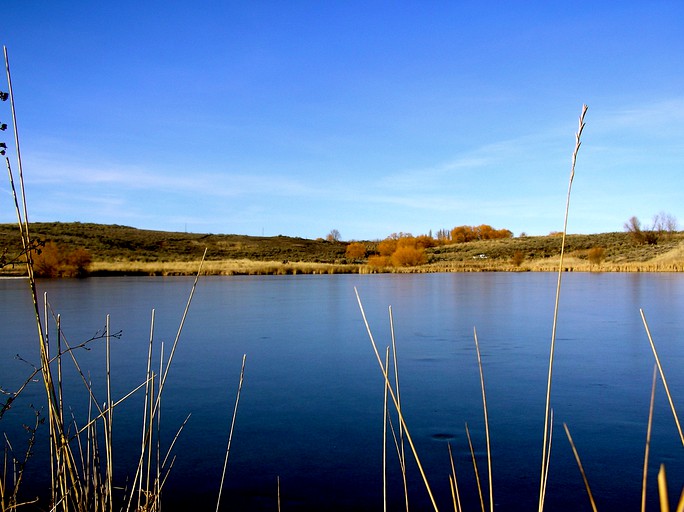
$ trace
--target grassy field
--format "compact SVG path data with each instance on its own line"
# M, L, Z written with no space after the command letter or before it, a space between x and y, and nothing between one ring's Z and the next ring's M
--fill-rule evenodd
M444 245L427 249L427 263L416 267L390 268L369 267L364 260L349 262L345 256L346 243L278 236L266 237L152 231L123 226L80 223L36 223L31 225L32 239L55 243L69 250L82 247L92 254L91 275L194 275L206 247L208 256L204 268L205 273L215 275L379 272L524 271L556 271L562 237L554 235L522 237ZM662 236L656 245L635 244L628 233L617 232L591 235L567 235L565 269L575 271L684 271L684 233ZM18 228L13 224L0 224L0 251L5 262L11 261L22 251ZM22 265L5 265L0 272L6 275L20 275L25 271ZM599 262L589 259L590 250L603 248L603 259ZM376 250L379 241L366 241L366 246L370 255Z

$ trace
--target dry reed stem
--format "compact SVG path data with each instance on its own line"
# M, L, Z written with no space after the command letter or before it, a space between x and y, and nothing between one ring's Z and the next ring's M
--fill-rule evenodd
M649 329L643 309L640 309L640 313L655 359L666 394L669 402L682 444L684 445L684 434L677 415L672 397L665 376L658 354Z
M459 509L457 503L454 485L453 477L450 473L449 476L449 480L452 499L454 510L455 512L459 512Z
M8 157L6 159L19 227L26 259L27 271L33 304L36 323L38 333L43 382L48 403L48 418L51 435L51 445L54 456L50 459L57 465L56 481L52 489L59 489L62 497L74 496L75 503L79 503L82 495L82 483L78 477L72 452L65 435L64 424L59 421L59 409L57 395L51 371L46 335L41 323L41 318L35 278L33 270L33 259L31 253L31 243L29 231L28 212L23 175L23 171L17 125L11 76L7 48L3 47L11 108L19 175L19 186L21 193L21 209L18 202ZM66 511L69 505L65 501L62 506ZM53 498L53 502L62 501Z
M478 339L476 330L474 327L474 337L476 348L479 371L483 404L487 451L488 472L489 488L490 511L493 512L494 505L493 494L492 469L492 463L489 426L488 417L488 412L485 389L484 378Z
M542 460L541 477L539 499L539 512L543 511L546 484L545 479L548 472L546 468L548 463L547 452L551 450L548 445L549 431L549 418L553 363L555 348L556 334L563 266L563 262L565 243L567 232L568 217L572 185L574 178L576 161L579 149L581 145L581 135L585 125L584 119L587 109L587 105L583 105L579 120L579 126L576 135L576 142L572 157L571 170L566 199L566 203L560 255L559 261L557 285L554 308L552 331L547 383Z
M485 506L479 474L477 463L467 422L465 424L465 428L470 451L473 464L474 470L481 506L482 512L485 512Z
M383 449L382 454L383 476L383 508L384 512L388 511L387 510L387 433L388 403L388 397L387 386L383 385L384 396L383 411ZM389 345L386 349L385 365L385 369L387 369L389 364L389 353L390 349Z
M401 408L401 399L399 381L396 340L394 325L392 305L388 307L392 348L395 382L395 391L400 410ZM406 465L405 446L403 436L403 428L401 423L399 423L399 455L402 478L404 489L406 512L409 512L409 504L408 487L406 471Z
M145 454L147 445L146 438L147 423L150 398L150 386L154 384L150 383L152 373L151 368L154 334L155 308L151 310L151 317L146 374L146 379L145 394L143 412L143 420L141 440L141 453ZM136 479L138 480L137 499L137 508L140 509L140 503L142 492L142 468L138 467L136 471ZM148 470L145 489L149 491L149 469L150 465L151 449L147 453L148 456L147 463ZM135 478L132 487L135 490ZM150 417L150 422L153 420Z
M72 440L79 436L98 421L100 419L106 418L109 413L109 407L100 412L98 415L93 418L89 419L88 423L76 431L77 432L68 439ZM122 403L148 383L149 382L145 381L140 384L128 392L123 396L119 399L111 403L111 408L112 410Z
M160 387L159 388L157 402L160 401L163 390L180 337L196 288L200 276L202 271L202 267L206 258L207 250L206 247L193 283L181 320L176 336L174 340L168 360L164 371L161 375Z
M162 462L161 466L162 468L166 467L167 463L172 451L184 428L188 422L191 416L191 413L189 413L178 429L170 445ZM167 477L170 470L170 466L166 471L166 475Z
M684 487L680 495L680 497L676 510L676 512L684 512Z
M106 432L105 443L107 459L107 492L110 508L113 504L113 414L111 387L111 353L110 320L110 315L106 314L106 377L107 399L107 412L105 424Z
M381 359L360 298L357 288L353 287L366 329L370 339L375 356L385 380L385 384L387 387L398 415L399 420L402 425L416 462L432 504L435 511L439 511L426 475L406 423L399 403L387 377L387 372L384 367Z
M398 459L401 460L401 454L398 437L396 432L389 412L389 407L387 411L387 416L389 428L392 435L394 445Z
M669 503L666 474L665 465L661 464L658 476L659 499L661 512L669 512L670 508Z
M641 511L645 512L646 508L646 496L647 480L648 464L651 436L653 415L655 394L657 379L657 365L654 364L649 410L645 448L642 482Z
M542 490L542 499L545 500L546 491L548 480L548 475L550 463L550 459L552 443L553 433L554 415L554 411L552 408L550 412L549 431L548 448L546 464L546 471L544 475L544 486Z
M450 460L451 468L452 472L450 476L450 480L452 483L452 492L454 500L454 504L455 512L459 512L461 509L460 495L459 493L456 474L455 466L454 462L450 443L448 443L448 449Z
M237 413L240 396L244 378L244 373L246 357L244 353L242 363L236 399L232 418L228 442L225 457L219 490L216 508L216 512L218 512L221 498L222 490L226 473L229 455L234 429Z
M564 428L569 441L571 445L572 449L574 455L584 482L591 504L594 512L598 512L597 511L596 505L592 494L590 488L589 483L584 470L577 450L572 438L569 430L566 423L563 423Z

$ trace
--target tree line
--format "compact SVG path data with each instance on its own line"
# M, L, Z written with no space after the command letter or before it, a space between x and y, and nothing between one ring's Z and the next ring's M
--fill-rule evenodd
M361 242L352 242L346 247L346 258L353 261L360 261L366 258L369 266L376 267L404 267L421 265L427 262L426 249L442 245L456 243L465 243L477 240L485 240L505 238L512 238L513 232L507 229L495 229L491 226L483 224L478 226L457 226L450 230L443 229L438 231L435 237L431 234L415 236L409 233L394 233L378 243L376 249L370 251L366 244Z

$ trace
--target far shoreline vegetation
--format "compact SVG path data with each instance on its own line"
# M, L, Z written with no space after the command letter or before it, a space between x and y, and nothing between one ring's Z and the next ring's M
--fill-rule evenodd
M338 230L332 230L326 237L313 240L279 235L270 237L260 236L186 233L145 230L124 226L74 222L31 223L31 236L40 254L34 256L38 276L47 277L124 276L182 276L195 274L205 249L207 254L202 273L206 275L269 275L367 273L400 273L557 271L562 233L540 236L515 235L505 229L497 230L488 225L461 226L427 235L393 234L383 240L342 242ZM563 267L565 271L596 272L678 272L684 270L684 232L676 231L676 222L642 229L639 221L634 216L626 223L624 232L567 235ZM0 224L0 276L25 276L20 235L16 224ZM659 217L673 221L669 215Z

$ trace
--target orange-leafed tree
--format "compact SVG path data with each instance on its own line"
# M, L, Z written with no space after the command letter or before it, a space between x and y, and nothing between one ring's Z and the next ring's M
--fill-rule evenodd
M84 248L77 248L71 251L64 247L60 246L53 242L48 242L40 251L36 253L33 259L34 263L34 271L37 277L46 277L50 278L61 277L85 277L88 273L89 267L92 261L92 257L89 251Z
M451 230L451 240L456 243L464 243L476 240L486 240L504 238L510 238L514 235L510 230L504 229L494 229L491 225L483 224L478 226L457 226Z
M360 260L364 258L366 254L366 247L364 243L358 242L352 242L347 246L346 251L346 257L351 260Z
M427 260L424 249L416 246L405 245L397 248L397 250L391 255L391 262L393 266L398 267L417 266L426 263Z
M397 248L397 239L389 237L379 243L377 249L378 253L382 256L386 256L388 257L392 255Z

